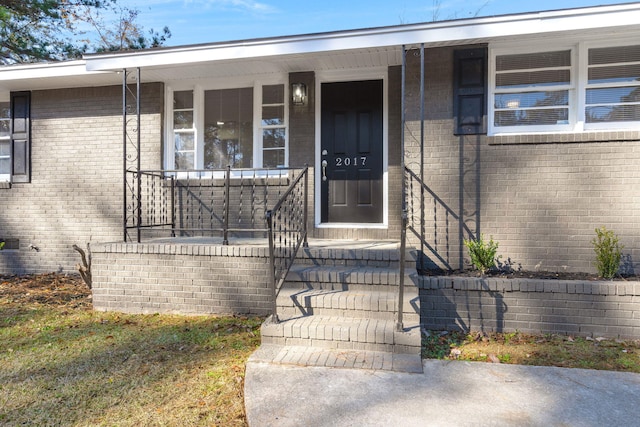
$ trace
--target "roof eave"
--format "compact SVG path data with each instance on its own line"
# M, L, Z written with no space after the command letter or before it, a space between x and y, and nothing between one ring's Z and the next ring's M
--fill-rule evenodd
M125 68L169 66L183 64L290 55L419 44L432 45L453 44L457 42L482 41L518 36L583 31L630 26L638 27L640 20L640 3L618 5L478 18L347 31L222 43L176 47L137 51L86 55L87 70L117 70Z

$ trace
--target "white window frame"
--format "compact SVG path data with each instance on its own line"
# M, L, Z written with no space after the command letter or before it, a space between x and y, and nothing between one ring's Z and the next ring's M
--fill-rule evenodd
M4 174L0 173L0 182L11 182L11 172L7 173L9 174ZM0 142L9 142L9 148L11 151L11 135L9 134L4 136L0 134ZM10 104L10 100L7 98L0 97L0 103L5 103ZM7 155L0 155L0 158L7 159L11 162L11 152ZM9 110L11 107L9 104ZM11 163L10 166L11 169ZM10 116L9 119L10 121Z
M577 57L575 44L553 44L552 49L547 45L532 46L515 45L508 47L490 49L489 62L489 86L488 109L489 113L488 122L488 129L489 135L535 133L552 133L565 132L574 130L577 119L576 101L577 85L576 65ZM496 59L498 56L515 54L533 54L547 52L567 51L568 49L571 53L570 80L569 85L559 86L554 86L550 89L554 91L567 90L569 99L568 112L568 123L564 124L548 125L499 126L495 126L495 116L496 112L495 103L495 99L496 93L502 94L511 92L518 93L527 92L521 88L497 91L496 88ZM531 91L544 91L544 87L535 86L531 86Z
M262 86L283 84L284 90L284 125L275 127L285 127L285 168L289 165L289 98L288 76L284 75L279 77L251 80L243 80L239 79L208 81L200 81L196 83L187 84L183 82L173 82L168 84L165 92L166 118L165 146L164 151L165 155L164 166L167 170L175 170L175 150L173 120L173 93L179 91L192 90L194 102L194 139L196 146L194 163L196 171L203 169L204 163L204 95L206 91L212 90L253 88L253 169L259 169L263 167L263 149L262 130L272 126L262 127ZM188 176L195 177L194 172L186 170L177 172L178 176ZM211 173L204 172L205 176Z
M636 39L635 43L628 40L624 43L596 42L583 44L584 53L581 58L580 67L581 72L584 77L582 81L583 86L580 91L582 96L581 109L581 119L584 124L584 130L615 130L638 129L640 126L640 121L597 122L599 123L586 123L586 95L587 89L596 88L619 87L625 86L630 87L640 87L639 84L622 83L600 84L588 85L588 72L589 68L588 61L588 50L601 48L631 46L640 46L640 39ZM610 67L612 64L608 64Z
M257 84L254 92L254 153L253 157L255 163L258 158L260 166L254 165L254 168L264 167L263 157L265 149L264 147L263 130L284 128L285 132L284 163L283 167L288 167L289 163L289 104L288 100L289 92L288 84L284 83L272 83L261 81L255 83ZM268 106L275 106L280 104L263 104L263 87L266 86L283 84L284 88L283 101L284 110L283 125L262 125L262 119L263 107Z
M640 43L626 39L610 39L606 41L590 40L585 41L571 40L558 41L554 40L537 41L529 43L496 43L491 45L489 50L488 79L489 92L488 97L488 136L503 135L574 133L608 130L619 130L638 129L640 123L636 121L622 122L586 123L586 91L588 87L588 49L608 47L634 46ZM496 91L496 57L502 55L572 50L571 77L571 83L569 87L569 123L552 125L510 126L495 126L495 93L505 93L501 91ZM536 90L534 85L531 90Z

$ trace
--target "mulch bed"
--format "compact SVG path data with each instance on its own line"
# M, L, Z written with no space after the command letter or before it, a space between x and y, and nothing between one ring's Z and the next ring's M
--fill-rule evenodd
M91 291L78 275L68 275L56 273L34 275L0 275L0 301L4 300L7 303L16 303L64 306L72 308L91 307Z
M596 274L576 272L559 272L537 271L489 271L483 277L506 278L521 278L546 280L550 279L561 280L574 280L591 281L608 280L610 279L603 279ZM420 273L425 276L447 276L470 277L482 277L478 271L470 269L462 270L422 270ZM611 280L616 281L640 281L640 276L636 275L626 275L624 276L617 276Z

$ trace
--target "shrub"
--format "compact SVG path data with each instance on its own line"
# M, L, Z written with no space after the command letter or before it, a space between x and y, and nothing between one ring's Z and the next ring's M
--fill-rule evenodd
M0 241L0 250L4 250L3 249L5 245L5 242L4 241Z
M495 260L498 247L498 243L493 241L492 235L487 243L484 239L484 237L481 233L479 239L464 240L464 244L467 248L471 259L471 264L484 275L489 269L495 267Z
M619 244L619 239L615 233L611 230L607 230L603 225L603 227L595 229L596 235L592 242L596 256L596 267L600 276L609 279L614 277L620 266L622 256L621 252L624 246Z

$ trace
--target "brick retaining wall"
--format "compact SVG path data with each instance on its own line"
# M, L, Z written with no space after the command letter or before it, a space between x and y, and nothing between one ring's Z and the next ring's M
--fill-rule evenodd
M139 313L227 314L236 313L248 313L262 315L270 314L271 294L269 287L268 263L269 259L268 248L253 246L220 246L185 244L134 244L115 243L92 246L93 303L95 310Z
M551 333L640 339L640 282L616 281L593 281L480 278L440 277L419 277L417 281L420 289L421 323L425 328L435 330L453 330L499 332L516 331L538 333Z

